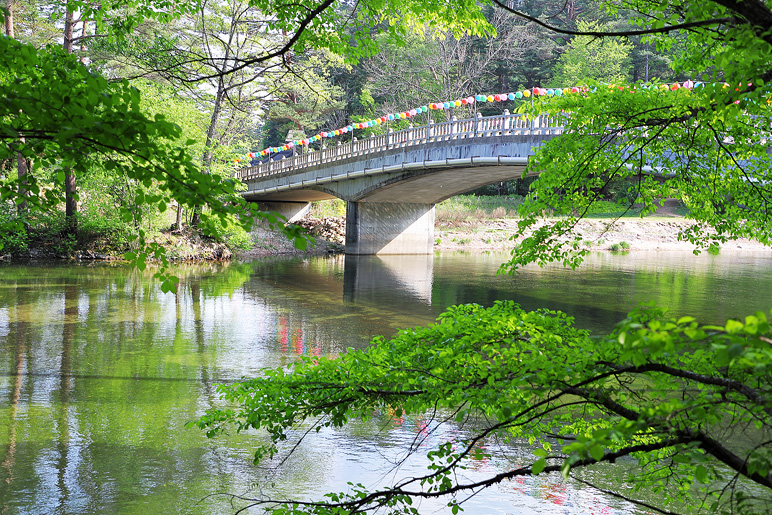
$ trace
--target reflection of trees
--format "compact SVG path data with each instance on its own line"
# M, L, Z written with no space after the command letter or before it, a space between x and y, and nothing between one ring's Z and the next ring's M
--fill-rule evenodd
M61 498L61 504L64 505L69 492L66 475L71 452L70 439L70 426L69 413L74 380L72 373L72 353L79 316L78 279L66 275L64 279L64 306L60 363L60 384L59 388L60 400L58 407L58 439L56 446L58 453L58 458L56 466L57 474L57 485Z
M16 312L11 314L16 321L10 324L8 340L14 347L14 360L12 372L13 376L13 386L11 390L9 405L10 409L8 426L8 446L1 467L6 470L5 483L10 484L14 479L14 468L16 463L18 422L17 417L24 379L24 374L28 344L29 323L30 317L28 299L20 297L18 288L12 288L14 300L11 304ZM2 513L6 512L9 506L2 504Z

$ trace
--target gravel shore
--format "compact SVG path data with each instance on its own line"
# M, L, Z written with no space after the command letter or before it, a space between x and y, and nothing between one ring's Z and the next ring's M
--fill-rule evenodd
M630 246L624 250L637 251L689 251L694 249L694 245L688 242L678 240L678 233L694 223L683 218L663 217L650 217L646 218L626 218L615 221L600 219L582 219L575 228L573 234L581 236L593 250L617 250L621 247ZM461 250L465 249L494 250L509 250L518 242L510 240L517 227L517 219L501 219L464 223L453 226L443 226L435 227L435 250ZM750 240L728 241L720 250L767 250L772 252L772 248Z

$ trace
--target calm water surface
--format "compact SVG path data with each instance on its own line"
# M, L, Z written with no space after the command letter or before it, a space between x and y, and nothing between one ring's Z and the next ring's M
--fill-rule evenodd
M641 301L654 300L677 315L690 313L709 323L772 308L772 253L745 253L717 256L668 253L598 254L578 271L532 267L513 277L495 275L503 254L441 254L436 256L332 257L297 260L275 259L228 265L184 266L175 271L181 280L179 295L164 294L150 276L115 265L0 265L0 514L34 514L233 513L227 493L311 498L325 491L345 489L347 480L370 486L421 471L420 458L397 467L403 445L419 435L427 439L425 445L465 436L462 430L451 425L440 426L419 417L400 419L384 413L372 423L354 423L344 431L328 432L308 441L281 466L254 467L249 458L260 435L231 435L211 440L185 424L219 402L214 385L292 363L298 355L335 355L350 347L364 347L374 334L392 334L401 328L430 323L448 305L467 302L489 305L496 299L513 299L527 309L547 308L564 310L575 317L579 326L603 333ZM469 514L639 514L630 506L591 490L548 477L509 482L473 497L465 507ZM486 442L492 457L467 472L471 478L504 469L530 457L528 448L505 448ZM446 513L442 503L423 503L420 513Z

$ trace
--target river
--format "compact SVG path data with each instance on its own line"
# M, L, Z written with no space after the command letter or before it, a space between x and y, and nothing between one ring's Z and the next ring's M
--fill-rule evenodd
M185 424L220 402L214 384L259 374L262 369L290 364L300 355L336 355L351 347L364 347L375 334L393 335L398 329L429 323L450 304L474 302L489 306L496 299L513 299L527 309L560 309L575 317L578 326L604 333L640 302L653 300L676 315L693 314L704 322L717 322L772 308L772 253L737 252L719 256L644 252L625 255L593 254L579 270L530 267L515 276L495 275L506 255L494 253L443 253L432 256L274 258L242 263L179 266L180 292L164 295L150 273L141 273L116 264L66 265L38 264L0 264L0 514L217 514L234 512L229 494L317 497L325 491L345 489L347 480L372 485L419 471L424 464L419 458L395 468L405 444L420 434L429 435L428 444L463 436L463 430L451 425L430 427L420 417L396 418L385 413L370 423L355 422L342 431L329 431L307 441L283 465L252 466L250 456L261 434L233 434L211 440ZM504 483L474 497L465 505L467 514L624 514L645 513L601 493L551 476ZM479 478L529 455L529 449L499 446L487 443L491 457L467 472ZM446 513L443 504L424 503L420 513Z

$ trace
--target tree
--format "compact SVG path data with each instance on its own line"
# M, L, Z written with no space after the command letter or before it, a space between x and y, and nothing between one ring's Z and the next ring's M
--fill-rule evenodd
M537 41L536 34L497 9L486 18L499 36L495 38L487 39L466 35L457 38L450 34L436 34L414 35L403 44L382 44L382 51L364 63L369 75L369 86L373 94L383 106L382 110L388 112L398 112L406 106L421 105L429 100L434 101L459 98L489 90L508 91L502 83L502 77L496 74L497 69L513 67L519 64L528 47Z
M65 170L81 173L92 165L95 157L99 158L104 169L155 190L147 195L143 189L137 190L135 205L151 204L163 212L172 200L191 207L209 203L212 211L204 220L205 233L217 234L221 226L229 224L237 216L246 227L256 215L276 225L276 216L256 212L236 193L236 181L202 173L183 144L179 140L181 129L160 115L150 118L142 111L139 91L125 81L110 83L102 76L92 73L73 55L60 48L51 47L41 50L6 37L0 37L0 61L3 70L14 70L13 79L6 75L0 76L0 141L0 161L12 159L18 154L28 159L35 158L42 168L53 170L53 184L42 183L33 175L26 175L23 180L12 177L0 181L0 200L18 203L26 200L32 214L52 211L62 202L65 189ZM143 246L144 231L139 230L140 251L130 257L142 269L149 254L164 259L164 249L157 245ZM19 231L22 219L3 220L3 231ZM159 271L165 289L174 289L174 278L165 274ZM133 222L138 213L124 207L121 212L127 222ZM300 238L298 231L288 227L289 237Z
M468 439L440 444L426 453L431 462L424 476L402 480L385 489L370 491L357 484L348 492L330 493L325 501L301 502L251 499L248 505L268 508L273 513L362 513L377 509L384 513L419 513L411 507L412 499L441 498L456 512L463 500L479 490L519 476L556 472L589 484L593 480L581 471L599 463L626 462L625 482L639 489L652 488L664 497L658 505L639 503L662 513L687 513L690 502L712 513L768 513L772 482L772 448L768 433L772 429L770 324L764 312L749 316L744 322L731 320L724 326L703 326L688 317L673 321L652 308L635 311L607 337L594 338L572 326L572 318L555 311L524 312L511 302L499 302L487 309L474 305L452 307L431 327L404 330L390 340L377 337L366 351L352 350L338 359L318 358L302 360L290 374L281 369L267 372L265 377L218 387L224 398L232 403L228 408L211 410L197 422L211 436L234 424L237 430L260 429L270 434L270 442L256 450L255 460L263 460L292 448L315 428L344 426L351 418L370 419L377 411L393 410L397 416L423 416L434 422L454 421L472 432ZM530 464L493 474L486 480L465 483L456 473L483 457L478 444L491 438L528 439L536 446Z
M522 209L518 235L530 234L504 267L512 271L522 264L557 260L574 267L586 252L579 239L569 237L570 229L598 197L606 184L629 179L636 185L633 199L645 214L653 211L662 199L675 196L685 202L695 223L678 236L694 243L698 249L717 250L720 243L744 236L772 245L770 173L772 163L767 150L770 121L767 81L772 77L772 62L767 58L772 40L767 31L772 27L772 11L767 3L726 1L701 3L699 8L679 9L680 2L623 3L624 8L647 6L634 20L642 28L612 33L589 30L581 32L581 36L643 35L663 49L684 41L672 32L688 30L686 50L674 60L675 70L701 82L646 84L613 88L597 83L591 90L533 104L534 112L554 114L565 121L565 133L540 149L529 166L541 173ZM545 209L565 217L533 230Z
M568 47L558 60L552 82L558 87L573 86L579 84L585 84L587 80L596 81L601 81L612 84L617 83L628 83L630 78L630 54L632 46L626 42L608 38L600 39L589 36L575 36L567 46ZM584 32L591 30L601 30L597 24L580 21L578 25L578 30Z

